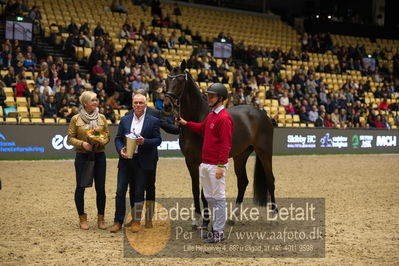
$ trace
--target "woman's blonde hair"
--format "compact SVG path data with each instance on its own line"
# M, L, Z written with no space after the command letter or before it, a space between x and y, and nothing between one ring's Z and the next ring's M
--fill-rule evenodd
M97 94L92 91L84 91L79 98L79 100L82 106L83 105L86 103L90 102L92 99L97 97Z

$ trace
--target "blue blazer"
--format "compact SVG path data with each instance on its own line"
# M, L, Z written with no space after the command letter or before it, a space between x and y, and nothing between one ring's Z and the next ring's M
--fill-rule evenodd
M157 158L157 148L161 143L160 124L160 120L146 113L145 116L141 133L140 135L144 138L144 144L139 146L138 147L138 154L133 155L139 160L140 167L146 170L154 170L155 165ZM129 114L121 118L117 134L115 138L115 146L119 156L118 168L126 167L130 159L124 159L120 154L121 149L126 146L126 135L130 134L131 126L133 119L133 114Z

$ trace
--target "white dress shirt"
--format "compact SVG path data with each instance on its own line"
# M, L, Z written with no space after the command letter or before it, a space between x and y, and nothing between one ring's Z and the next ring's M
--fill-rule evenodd
M136 138L141 136L141 133L145 116L146 112L146 110L145 108L143 115L139 118L136 116L134 112L133 113L133 118L130 131L136 136ZM135 153L138 153L138 146L136 145Z

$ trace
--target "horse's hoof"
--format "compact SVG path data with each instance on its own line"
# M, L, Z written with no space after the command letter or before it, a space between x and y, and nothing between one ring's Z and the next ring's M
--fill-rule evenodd
M227 223L229 226L233 226L235 223L236 222L230 219L227 221Z

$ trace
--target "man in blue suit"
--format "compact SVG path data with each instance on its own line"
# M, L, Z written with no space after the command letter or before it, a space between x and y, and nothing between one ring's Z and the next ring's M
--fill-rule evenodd
M121 230L125 215L126 193L130 182L134 188L133 195L134 206L132 206L132 212L133 222L130 229L134 232L140 231L140 222L144 199L144 192L155 165L154 158L156 158L157 146L161 144L161 138L159 125L160 120L146 113L146 96L138 94L133 97L133 105L134 113L123 117L120 122L117 134L115 138L115 143L116 149L119 154L117 187L116 198L116 205L114 223L110 230L114 233ZM137 146L133 159L127 159L126 142L126 135L133 133L137 136L136 142Z
M145 206L146 208L145 223L145 228L152 228L152 218L154 213L155 203L155 192L156 172L158 157L158 153L156 153L156 157L154 160L155 165L151 175L151 177L147 183L147 186L145 192L145 198L146 202ZM170 134L178 135L180 132L180 127L172 123L170 123L162 117L161 111L150 107L146 107L146 113L159 119L160 121L160 128L166 132ZM131 184L129 189L130 194L131 206L133 206L133 200L134 196L133 195L134 189ZM146 95L146 92L143 90L138 90L132 95L139 94ZM133 221L133 220L125 224L126 227L131 226ZM125 114L128 115L132 115L134 110L131 110Z

